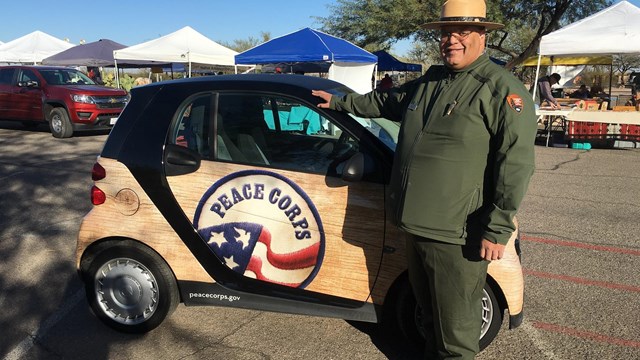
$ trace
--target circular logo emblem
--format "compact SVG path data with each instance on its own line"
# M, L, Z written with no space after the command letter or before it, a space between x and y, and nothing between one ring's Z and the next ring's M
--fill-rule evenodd
M209 188L200 201L194 217L194 226L223 263L231 269L248 277L292 287L302 288L308 285L316 275L322 263L325 241L322 223L316 208L304 191L294 183L279 174L258 170L247 170L228 175L216 182Z

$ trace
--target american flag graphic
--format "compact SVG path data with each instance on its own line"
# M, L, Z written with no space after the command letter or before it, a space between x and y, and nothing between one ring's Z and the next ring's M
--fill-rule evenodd
M314 275L314 270L321 261L321 242L308 239L302 240L286 240L291 241L306 241L307 245L295 250L283 253L274 251L274 242L279 239L273 239L268 229L264 226L256 223L244 222L230 222L197 230L221 260L231 269L246 276L260 280L284 285L292 287L304 287Z

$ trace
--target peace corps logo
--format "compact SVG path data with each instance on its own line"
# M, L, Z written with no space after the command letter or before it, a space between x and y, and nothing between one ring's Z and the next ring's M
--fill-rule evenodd
M325 238L321 220L316 208L304 191L294 183L278 174L260 170L247 170L228 175L213 184L201 198L194 217L194 225L198 232L222 262L231 269L248 277L292 287L304 288L313 280L320 268L324 254Z

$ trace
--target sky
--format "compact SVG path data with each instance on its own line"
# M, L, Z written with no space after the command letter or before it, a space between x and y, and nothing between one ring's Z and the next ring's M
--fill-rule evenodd
M245 39L251 36L258 38L261 31L271 32L272 36L292 32L303 27L317 25L311 16L323 16L329 13L325 5L333 1L319 0L306 4L301 1L279 1L276 8L269 1L249 0L236 1L194 0L167 1L163 0L141 0L108 2L68 0L55 2L48 0L22 0L3 3L3 10L0 14L0 21L3 25L0 31L0 41L6 42L36 30L39 30L61 39L68 38L71 43L78 44L81 39L90 42L105 38L127 45L133 45L166 35L185 26L189 26L215 41L226 41L231 42L235 39ZM295 7L300 4L304 4L305 10Z
M285 35L307 27L319 29L322 24L314 17L327 17L331 11L330 6L338 4L336 0L281 0L277 1L253 0L230 1L226 0L135 0L108 2L68 0L61 1L41 0L4 1L0 13L0 41L7 42L38 30L61 39L67 39L73 44L79 44L82 39L88 43L104 38L129 46L134 45L166 35L184 27L189 26L214 41L233 44L234 40L261 39L261 32L269 32L272 38ZM397 56L405 56L412 47L409 40L396 43L390 52ZM640 7L640 0L630 0L633 4Z
M337 4L336 0L281 0L277 1L251 0L230 1L226 0L168 0L91 1L66 0L62 1L40 0L4 1L0 13L0 40L5 43L38 30L60 39L67 39L74 44L79 44L82 39L88 43L104 38L129 46L134 45L169 34L186 26L191 27L213 41L233 44L233 40L262 39L261 32L269 32L272 38L285 35L307 27L319 30L322 24L313 17L327 17L331 10L328 6ZM410 49L410 42L406 41L401 45L394 47L392 52L396 55L402 56Z

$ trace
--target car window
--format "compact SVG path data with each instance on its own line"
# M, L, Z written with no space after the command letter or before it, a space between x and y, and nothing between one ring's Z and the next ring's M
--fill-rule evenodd
M354 116L356 115L348 114L354 118L364 127L390 149L394 151L397 145L397 142L400 125L399 123L383 118L361 118Z
M31 70L27 69L23 69L20 73L18 81L20 83L26 84L29 81L37 81L38 79L34 72Z
M211 109L213 96L210 93L197 95L185 102L179 109L177 118L171 131L169 136L168 143L183 146L198 152L205 159L211 157L211 143L209 134Z
M224 142L236 147L243 156L246 163L320 174L333 174L339 171L339 164L358 151L358 143L354 138L343 132L339 125L319 114L316 109L291 98L277 96L242 94L224 94L219 95L218 104L219 122L218 135L223 137Z
M96 83L83 73L79 71L72 69L41 69L40 72L48 84L53 85L79 85L90 84L92 85Z
M215 94L204 93L192 97L183 103L176 113L176 120L169 134L168 143L183 146L198 152L204 159L230 162L306 172L339 176L343 163L361 148L358 141L346 132L334 121L323 116L314 108L290 98L276 96L226 93ZM215 130L213 126L214 119L216 123Z
M0 84L3 84L8 85L12 84L13 76L15 69L13 68L3 68L5 69L0 69Z

